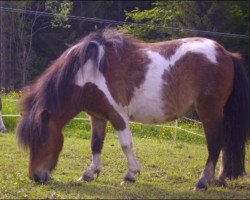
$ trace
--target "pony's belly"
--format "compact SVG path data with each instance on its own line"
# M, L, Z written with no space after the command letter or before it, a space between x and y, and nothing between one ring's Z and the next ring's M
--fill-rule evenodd
M146 124L155 124L167 122L177 118L176 116L171 113L166 113L162 105L164 104L155 104L152 102L153 103L148 103L144 104L142 103L131 109L130 108L129 116L130 120L136 122L138 122Z
M166 121L166 117L161 115L159 116L160 115L145 114L140 112L136 112L138 113L135 113L129 116L131 121L138 122L146 124L153 124L162 123Z
M148 107L140 108L142 109L138 109L131 113L129 115L130 120L134 122L139 122L145 124L157 124L169 122L177 119L182 116L172 112L163 112L163 110L160 112L156 111L159 109L148 109Z

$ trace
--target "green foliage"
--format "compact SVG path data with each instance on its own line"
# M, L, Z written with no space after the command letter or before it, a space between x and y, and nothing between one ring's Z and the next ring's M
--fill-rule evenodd
M116 20L127 20L148 25L148 27L137 25L120 27L138 37L150 42L193 36L202 36L209 37L216 40L226 47L229 51L238 51L243 54L250 74L250 40L246 40L234 38L229 38L221 36L205 35L195 32L186 32L184 28L243 34L250 35L250 1L119 1L72 1L66 0L62 1L48 0L46 1L4 1L4 6L20 9L25 9L43 12L43 11L52 12L55 16L53 19L39 14L33 15L0 11L3 13L6 31L6 43L11 45L2 52L6 61L6 63L1 65L5 66L6 83L1 83L3 88L7 88L7 90L20 89L23 85L27 84L41 74L48 66L55 59L69 46L74 42L90 32L99 29L115 25L107 23L99 23L82 20L69 20L69 15ZM176 27L181 30L177 31L165 27Z
M155 6L151 9L142 11L138 8L130 12L125 12L126 18L126 20L131 20L138 23L142 23L147 25L147 27L138 25L138 26L134 25L130 26L124 26L124 29L129 31L134 35L145 40L154 41L160 40L164 40L168 38L175 37L175 33L170 29L164 28L165 27L174 26L178 26L176 19L176 16L178 16L180 11L177 9L178 4L182 4L182 1L158 1L152 4Z
M185 28L200 30L204 30L236 33L241 34L249 34L250 29L249 14L250 2L233 1L229 2L219 1L157 1L152 9L142 11L138 8L130 12L126 12L126 20L131 20L135 22L146 23L150 28L125 26L125 29L129 29L134 34L142 38L151 39L151 33L155 34L153 38L158 39L173 38L185 36L196 36L201 34L195 32L193 33L185 32ZM179 32L168 30L163 27L169 27L167 26L180 28ZM157 25L163 28L161 28L156 28Z
M70 26L70 24L68 24L69 15L70 15L73 5L73 2L67 0L61 1L51 0L47 0L45 3L46 10L51 11L54 15L54 19L55 20L51 21L52 27L58 27L69 28Z

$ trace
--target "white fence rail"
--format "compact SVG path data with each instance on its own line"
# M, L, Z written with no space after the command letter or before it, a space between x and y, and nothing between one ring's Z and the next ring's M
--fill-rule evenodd
M204 135L182 128L179 125L179 121L183 120L183 119L197 124L202 125L201 122L193 119L191 119L187 117L183 117L183 118L176 120L175 121L175 125L155 125L153 126L165 128L175 129L174 138L174 140L176 140L178 132L178 130L184 131L190 134L200 137L204 137ZM2 117L20 117L20 115L18 114L2 114ZM89 121L89 118L82 118L76 117L72 119L75 120ZM19 100L17 99L12 99L6 98L8 99L2 99L3 101L16 102ZM134 122L129 122L132 124L144 125L145 124Z
M178 132L178 130L184 131L190 134L200 137L204 137L205 136L198 133L192 131L179 127L179 121L183 119L190 121L194 123L201 124L201 122L185 117L184 117L181 119L175 120L175 124L174 126L172 125L153 125L153 126L165 128L170 128L175 129L174 138L174 140L176 140ZM2 117L20 117L20 115L18 114L3 114ZM80 118L77 117L73 118L73 120L77 120L88 121L91 119L87 118ZM136 122L129 122L132 124L144 125L144 124Z

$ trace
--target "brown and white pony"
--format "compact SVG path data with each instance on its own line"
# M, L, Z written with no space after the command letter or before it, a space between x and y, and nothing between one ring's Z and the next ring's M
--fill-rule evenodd
M7 132L7 130L4 124L2 117L2 100L0 95L0 132Z
M195 189L206 189L208 184L214 177L215 168L220 152L222 152L222 163L217 182L220 186L226 184L226 178L237 178L245 173L245 147L249 132L247 127L248 113L250 107L248 82L238 55L228 52L220 45L212 40L204 38L189 38L153 43L145 43L119 31L113 30L107 30L100 32L93 32L65 51L46 71L37 81L26 88L22 100L23 109L22 116L17 129L17 138L20 145L30 149L29 177L37 182L45 182L50 180L50 174L57 164L58 157L63 145L62 129L69 121L81 111L85 111L91 116L92 130L92 163L81 179L86 180L93 180L95 175L101 171L101 152L104 140L107 121L110 121L117 132L122 149L127 158L128 170L124 180L133 182L140 171L140 167L133 150L132 136L129 125L129 120L149 124L162 123L179 118L192 109L196 110L204 126L208 150L208 158L204 169L197 184Z

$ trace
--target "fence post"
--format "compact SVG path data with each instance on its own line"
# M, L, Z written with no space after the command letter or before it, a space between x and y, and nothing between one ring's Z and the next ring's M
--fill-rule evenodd
M175 131L174 136L174 140L175 142L177 138L177 134L178 124L178 120L179 119L175 120Z

